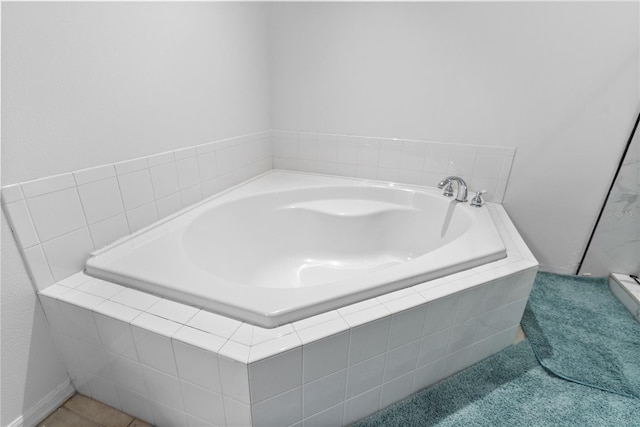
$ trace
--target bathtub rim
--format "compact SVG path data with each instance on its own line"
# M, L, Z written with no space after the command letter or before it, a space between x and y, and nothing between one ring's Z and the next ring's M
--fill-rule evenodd
M405 185L379 181L286 171L273 170L245 182L224 192L210 197L144 229L123 238L91 254L84 269L87 275L152 294L156 294L184 304L195 306L231 318L265 328L274 328L309 317L415 285L506 258L507 250L497 228L496 222L489 208L494 203L488 203L481 211L466 204L455 203L455 208L465 209L491 223L491 229L477 228L473 231L479 238L494 245L487 245L482 255L461 263L459 259L459 251L464 248L447 243L433 252L414 259L418 262L402 264L399 271L404 273L403 277L397 278L398 269L393 268L372 273L366 273L354 279L343 280L326 285L301 289L289 288L254 288L238 286L219 281L226 288L214 298L211 290L205 289L196 293L189 293L187 289L180 289L168 282L144 280L132 274L121 274L101 268L100 264L105 263L136 246L136 241L145 242L159 234L171 239L171 232L198 217L199 208L237 189L236 193L219 203L226 204L257 195L274 194L302 189L325 188L333 182L339 187L351 188L353 183L355 187L405 189L438 197L440 191L430 187ZM267 192L263 187L258 194L249 184L272 173L277 181L280 176L295 175L309 175L312 182L300 184L294 180L286 183L290 188L277 188L267 180ZM425 272L424 263L436 258L440 264L439 268ZM243 298L242 292L254 292L262 297L259 301ZM181 216L170 228L162 225ZM98 255L111 251L103 261ZM343 289L344 283L349 283L349 291Z
M258 326L240 322L200 309L213 319L227 319L238 324L232 332L222 331L216 324L206 330L189 321L177 322L183 329L196 331L210 335L218 343L213 346L206 346L207 350L236 362L247 364L256 362L276 355L376 321L386 317L401 313L418 306L466 292L515 274L521 274L538 269L539 264L516 229L502 205L488 207L495 210L498 220L496 224L507 245L507 257L501 260L448 276L423 283L315 316L274 329L265 329ZM77 288L92 278L82 271L40 290L37 294L65 303L88 309L96 313L118 317L100 310L98 299L102 302L111 302L110 298L98 297ZM243 342L236 336L244 324L250 329L263 332L272 331L273 335L263 341L253 343ZM171 331L154 330L154 332L172 339L177 339ZM141 313L148 313L149 309L142 310L131 305L124 307ZM121 318L124 322L131 323L132 319ZM170 323L176 323L174 319L166 318ZM186 343L196 345L195 341Z

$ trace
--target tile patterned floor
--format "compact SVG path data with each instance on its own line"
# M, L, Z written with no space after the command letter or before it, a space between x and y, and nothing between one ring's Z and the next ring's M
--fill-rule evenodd
M80 394L75 394L48 417L37 426L40 427L151 427L148 423L121 412L114 408Z

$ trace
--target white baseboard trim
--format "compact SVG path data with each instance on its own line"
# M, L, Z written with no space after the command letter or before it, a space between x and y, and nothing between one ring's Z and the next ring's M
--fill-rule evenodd
M10 423L7 427L30 427L35 426L53 412L70 397L75 393L75 389L68 377L67 380L57 387L43 398L37 404L25 411L25 413Z

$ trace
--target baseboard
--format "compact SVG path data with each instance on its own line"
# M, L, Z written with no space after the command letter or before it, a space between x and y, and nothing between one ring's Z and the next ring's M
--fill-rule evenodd
M35 405L27 410L25 413L9 424L7 427L31 427L36 425L50 414L76 392L70 380L68 379L48 394Z

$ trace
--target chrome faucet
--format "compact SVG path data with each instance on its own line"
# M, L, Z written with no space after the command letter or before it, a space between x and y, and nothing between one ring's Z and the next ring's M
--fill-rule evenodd
M455 200L461 202L467 202L467 186L465 182L462 178L455 176L450 176L441 181L438 185L440 189L444 188L445 190L443 194L449 197L453 196L451 184L455 181L457 184L457 194Z

